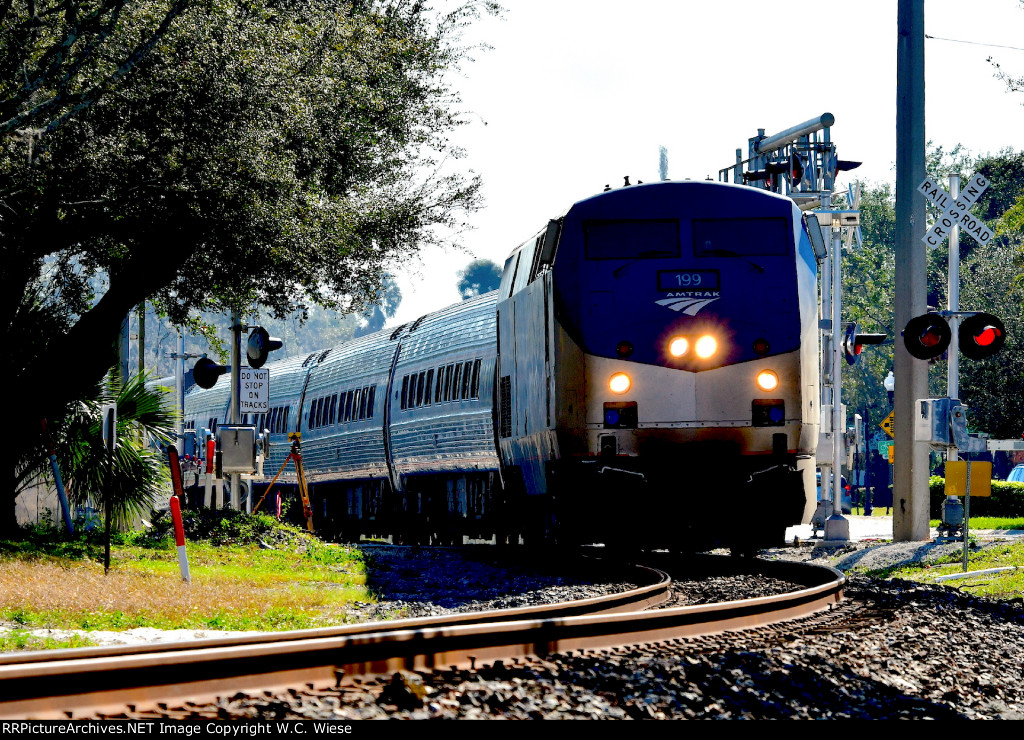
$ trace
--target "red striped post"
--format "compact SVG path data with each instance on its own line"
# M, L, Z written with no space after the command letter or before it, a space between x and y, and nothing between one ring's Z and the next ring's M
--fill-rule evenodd
M206 503L212 510L217 508L216 492L213 483L213 475L215 471L215 459L216 443L214 439L209 439L206 443L206 497L205 495Z
M173 493L170 499L170 506L175 533L179 564L182 579L187 582L191 581L185 545L183 522L181 511L181 500L184 496L182 477L178 453L175 445L170 445L167 449L172 482Z
M175 533L180 572L183 580L187 582L191 581L187 555L185 544L184 530L179 498L173 495L170 500L170 504Z

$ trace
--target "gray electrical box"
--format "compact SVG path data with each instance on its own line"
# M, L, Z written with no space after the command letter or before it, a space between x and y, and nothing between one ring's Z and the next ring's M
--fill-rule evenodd
M973 452L986 449L984 442L973 441L968 433L966 413L968 409L957 399L940 398L936 399L920 399L916 402L917 413L915 419L915 441L928 442L934 447L943 449L953 447L966 452Z
M952 443L959 449L965 451L974 451L970 436L967 428L966 407L954 401L950 409L950 422Z
M920 399L916 400L915 429L915 440L919 442L927 442L939 447L947 447L951 445L950 428L950 416L952 404L960 405L955 399L940 398L938 399Z
M256 471L257 436L255 426L220 425L217 430L218 440L218 447L221 457L221 472L226 473L245 473L250 474Z

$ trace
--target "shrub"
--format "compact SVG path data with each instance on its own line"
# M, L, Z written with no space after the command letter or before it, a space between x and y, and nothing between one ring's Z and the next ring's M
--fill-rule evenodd
M1018 483L992 480L991 485L991 497L972 496L970 503L970 516L975 517L982 516L1015 518L1024 516L1024 483ZM933 476L929 479L930 499L930 515L932 519L940 519L942 504L945 498L945 478Z

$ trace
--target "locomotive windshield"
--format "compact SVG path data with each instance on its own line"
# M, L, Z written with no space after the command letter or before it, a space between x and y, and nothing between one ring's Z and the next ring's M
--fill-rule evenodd
M791 253L792 232L786 219L782 218L739 218L735 219L696 219L692 222L694 255L698 257L742 257L765 256L785 256Z
M586 220L583 224L586 257L593 260L679 257L681 253L681 243L679 221L674 219L650 219L646 220L624 219L615 220Z

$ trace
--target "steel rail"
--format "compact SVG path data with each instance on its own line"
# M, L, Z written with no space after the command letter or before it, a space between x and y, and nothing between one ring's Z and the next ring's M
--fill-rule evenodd
M638 564L636 580L645 584L623 592L557 603L395 620L385 622L375 621L347 625L236 636L219 636L186 641L189 648L214 648L350 636L362 634L421 629L438 626L453 626L594 614L605 614L644 610L667 601L670 595L671 579L665 571ZM72 659L87 659L177 651L182 649L182 641L136 645L104 646L14 653L0 656L0 668L7 665L40 663Z
M805 588L787 594L724 603L599 615L553 616L497 622L422 625L414 626L411 620L390 625L375 624L376 630L313 637L281 633L261 640L197 641L146 651L114 650L101 655L89 648L51 654L49 660L4 660L0 665L0 719L64 719L119 714L129 707L138 710L164 705L205 701L242 692L281 691L298 686L334 687L346 676L397 671L480 667L488 661L660 641L753 627L805 616L830 607L841 600L845 576L832 568L794 563L767 563L770 572L792 574Z

